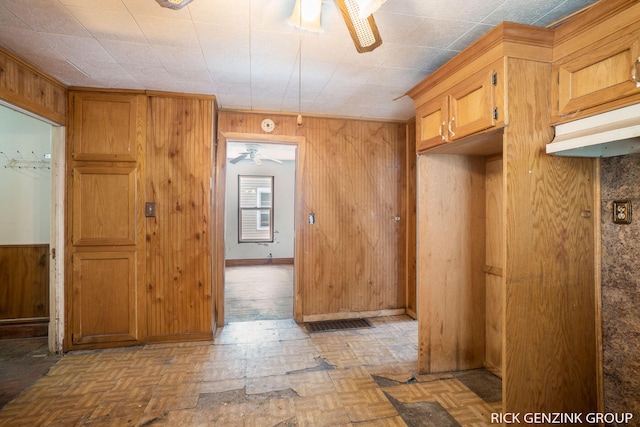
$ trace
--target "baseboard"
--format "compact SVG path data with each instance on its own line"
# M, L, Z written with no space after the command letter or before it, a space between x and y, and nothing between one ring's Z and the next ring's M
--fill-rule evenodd
M41 320L39 319L26 319L22 323L19 319L8 321L4 321L0 322L0 339L32 338L39 337L44 337L48 336L48 330L49 318Z
M261 258L259 259L229 259L225 260L225 266L229 267L238 266L245 266L268 265L294 265L294 258Z
M313 315L303 315L303 322L310 322L330 320L352 319L357 318L366 318L379 317L392 316L406 314L406 310L403 308L399 309L391 309L370 311L350 312L343 312Z

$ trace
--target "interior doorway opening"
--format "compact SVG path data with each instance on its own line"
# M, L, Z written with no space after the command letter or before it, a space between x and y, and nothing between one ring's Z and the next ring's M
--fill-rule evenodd
M272 142L241 141L227 140L225 199L225 240L224 303L225 323L261 320L273 320L292 319L294 314L295 194L297 145Z
M0 194L7 202L0 207L0 267L0 274L5 280L4 284L8 288L2 293L0 304L3 308L0 314L0 338L46 338L49 353L58 353L62 351L62 340L64 315L62 299L63 251L63 237L64 140L65 128L45 118L0 100L0 135Z

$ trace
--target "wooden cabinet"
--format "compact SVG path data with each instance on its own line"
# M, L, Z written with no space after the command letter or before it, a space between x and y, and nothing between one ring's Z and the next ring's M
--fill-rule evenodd
M211 205L210 188L214 111L213 97L162 93L73 91L70 95L69 143L67 153L68 180L66 189L67 209L67 248L66 305L68 313L65 342L65 350L132 345L153 341L174 341L212 338L211 251L209 229ZM156 203L155 216L145 217L145 202Z
M417 120L432 126L447 115L467 118L458 124L458 136L445 135L448 140L418 152L417 243L419 373L428 373L484 367L503 377L503 412L597 412L595 236L595 219L586 213L595 211L595 167L590 159L559 158L545 154L545 145L552 140L551 111L553 30L503 22L409 92L416 104ZM498 72L498 84L493 87L495 105L501 113L494 124L477 111L491 111L481 82L488 84L491 70ZM418 140L435 140L434 131L423 131L419 124ZM456 97L458 106L439 107L444 93L450 103Z
M494 70L478 72L454 87L450 91L427 102L418 108L417 112L420 137L416 150L420 152L445 143L458 140L467 136L495 126L498 118L498 111L495 100L495 88L498 83L498 73Z
M144 312L142 293L144 287L144 261L145 237L143 225L145 201L141 198L143 165L138 158L145 148L144 131L146 104L145 96L139 93L70 92L70 141L67 160L70 177L67 181L67 229L69 233L66 255L69 265L66 291L69 313L65 348L69 349L129 345L144 341L145 334L140 315Z
M607 111L640 102L640 5L635 2L623 2L615 0L598 5L589 11L593 19L578 19L556 29L559 42L554 48L553 79L553 115L552 120L554 124L565 122Z

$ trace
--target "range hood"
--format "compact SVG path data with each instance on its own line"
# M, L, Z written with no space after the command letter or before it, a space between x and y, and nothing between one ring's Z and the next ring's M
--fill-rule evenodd
M610 157L636 153L640 153L640 104L637 104L593 116L558 125L554 128L556 135L553 141L546 146L546 152L553 155L579 157Z

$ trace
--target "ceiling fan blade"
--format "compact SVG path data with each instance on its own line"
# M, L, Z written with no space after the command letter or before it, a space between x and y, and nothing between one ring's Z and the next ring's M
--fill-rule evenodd
M241 153L240 155L228 161L231 162L229 163L235 164L244 159L248 156L249 153Z
M356 0L336 0L336 2L351 36L357 51L360 53L370 52L382 44L382 40L372 14L363 19L359 15L359 7Z

